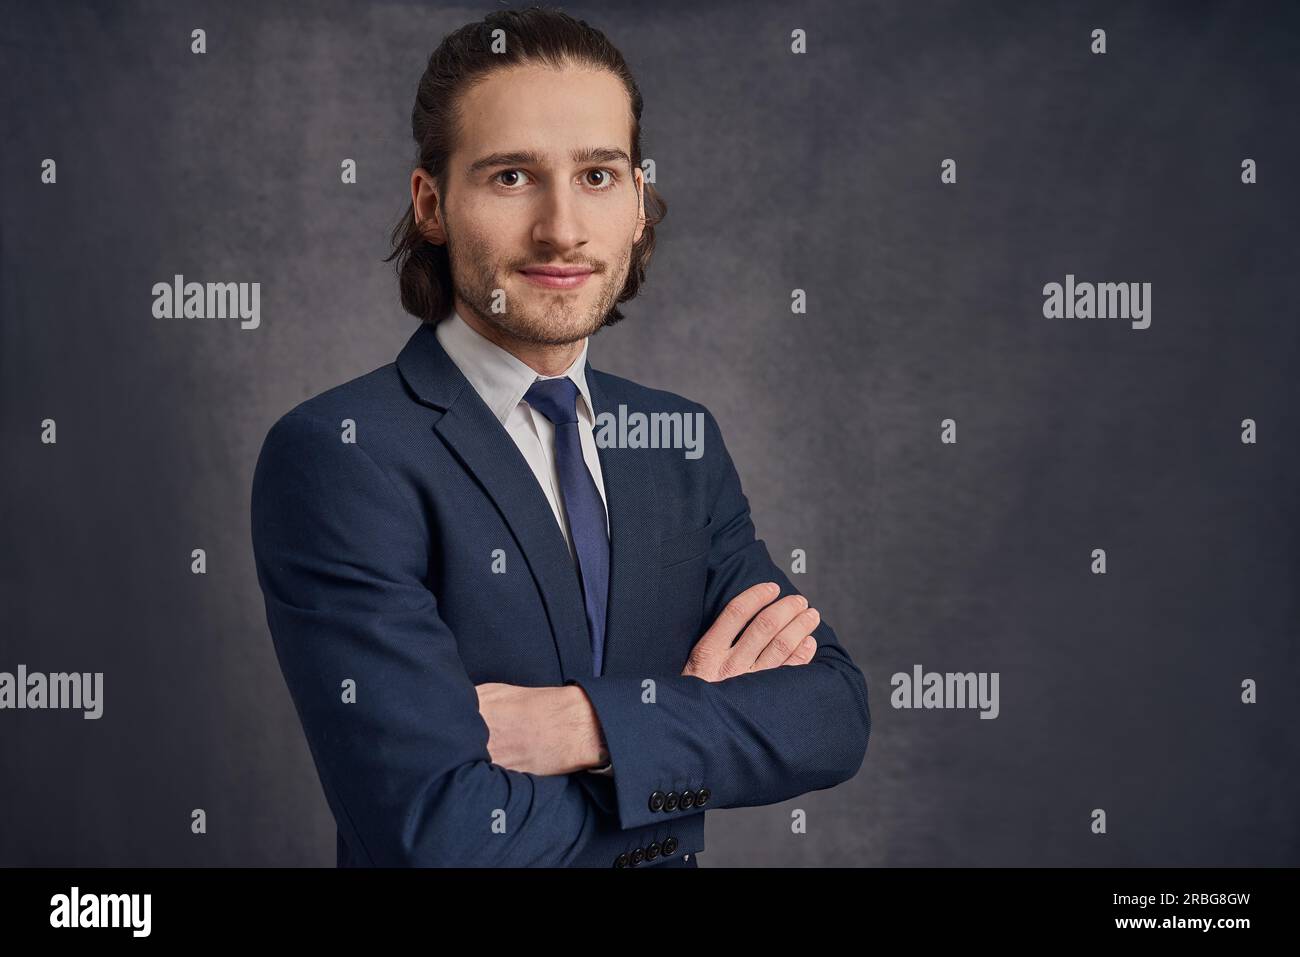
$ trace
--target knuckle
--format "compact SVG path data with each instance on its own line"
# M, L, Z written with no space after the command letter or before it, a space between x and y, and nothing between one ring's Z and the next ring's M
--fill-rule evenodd
M798 651L802 637L785 637L779 635L771 641L770 647L779 655L782 660L789 657Z
M767 636L775 633L787 623L793 615L789 607L770 606L759 614L755 619L754 626L759 634Z
M792 599L770 606L760 613L755 622L760 625L760 631L765 634L771 634L782 628L791 621L799 614L801 607L797 602Z
M745 603L738 598L728 601L719 618L724 619L725 623L734 625L744 621L746 617L745 608Z
M707 671L712 657L708 652L697 648L691 652L688 658L687 666L695 671Z

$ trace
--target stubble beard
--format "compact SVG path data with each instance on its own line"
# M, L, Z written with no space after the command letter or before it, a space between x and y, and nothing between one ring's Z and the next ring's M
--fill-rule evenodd
M518 291L513 297L489 258L490 253L485 246L471 240L463 243L454 240L449 229L447 240L454 289L458 297L472 309L478 318L504 335L518 341L544 345L566 345L587 338L608 323L619 293L625 284L631 260L631 245L625 250L622 261L615 270L596 270L587 281L600 283L596 300L591 306L583 306L581 300L588 290L552 292L529 284L511 266L510 286ZM503 311L494 311L493 306L503 300ZM494 294L498 288L506 292L501 300Z

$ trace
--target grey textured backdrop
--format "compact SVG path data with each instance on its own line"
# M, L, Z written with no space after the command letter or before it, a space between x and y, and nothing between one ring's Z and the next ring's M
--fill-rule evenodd
M593 365L704 402L720 420L762 535L778 562L805 547L809 572L800 582L868 675L875 732L855 780L778 806L710 812L703 865L1227 865L1300 863L1297 656L1296 172L1299 29L1287 6L1212 4L767 3L570 6L623 48L646 96L645 145L670 208L645 294L591 343ZM299 400L391 361L416 325L398 307L386 236L409 200L409 113L418 76L440 37L492 5L9 3L3 7L0 154L0 359L4 463L0 670L105 671L105 717L89 722L73 712L0 711L0 865L334 865L335 830L270 642L251 555L248 496L255 457L269 424ZM1070 273L1082 280L1153 282L1152 325L1042 318L1042 285ZM999 671L1002 714L891 709L889 676L918 664L937 671ZM178 273L197 281L261 282L262 325L152 318L151 286ZM939 443L939 421L957 419L959 444ZM189 812L207 809L209 834L190 835ZM793 288L808 290L809 314L789 314ZM1242 679L1259 680L1259 704L1239 702ZM1092 548L1107 549L1109 574L1090 574ZM358 161L359 184L339 184L342 159ZM208 575L190 574L193 547L208 550ZM1092 28L1107 29L1109 53L1089 53ZM790 834L791 809L808 810L808 834ZM38 441L43 418L58 420L58 445ZM958 184L938 182L943 158L958 160ZM207 29L207 55L189 53L192 28ZM809 32L808 54L788 52L793 28ZM39 182L43 158L58 160L58 185ZM1107 809L1108 834L1090 834L1090 811ZM1258 161L1258 185L1239 182L1244 157ZM1245 417L1258 420L1259 444L1239 442Z

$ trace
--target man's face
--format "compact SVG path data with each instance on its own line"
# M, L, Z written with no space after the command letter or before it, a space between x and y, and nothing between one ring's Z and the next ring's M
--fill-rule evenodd
M560 345L579 341L602 327L626 281L633 247L644 229L641 170L630 168L631 116L628 95L620 80L608 72L528 66L496 71L463 96L461 136L449 163L447 196L440 210L458 305L506 336L527 342ZM568 283L528 274L531 268L580 266L588 274Z

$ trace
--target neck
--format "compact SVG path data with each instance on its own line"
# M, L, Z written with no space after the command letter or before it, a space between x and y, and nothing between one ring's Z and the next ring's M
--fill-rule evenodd
M467 325L526 364L542 376L557 376L563 374L581 354L586 338L567 344L555 345L525 341L509 335L495 326L484 321L471 309L457 299L455 303L455 309Z

